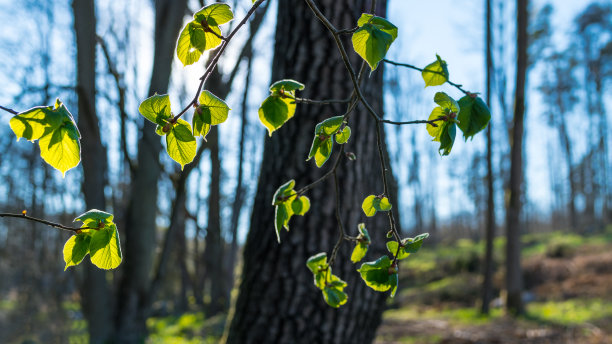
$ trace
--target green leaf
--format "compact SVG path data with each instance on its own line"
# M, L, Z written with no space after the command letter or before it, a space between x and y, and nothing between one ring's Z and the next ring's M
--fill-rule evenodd
M460 113L459 112L460 108L459 105L454 99L443 92L437 92L434 97L434 102L441 106L443 109L447 110L446 112Z
M298 196L300 197L295 197L291 203L291 206L293 214L302 216L309 210L310 206L310 201L308 197L304 196Z
M292 179L280 186L276 191L273 197L272 205L277 205L283 202L287 201L287 199L282 199L280 198L285 198L293 194L293 190L295 186L295 181Z
M356 263L362 260L365 256L367 252L369 245L361 242L358 242L355 246L351 255L351 262Z
M373 195L368 195L364 200L362 204L362 208L366 216L371 217L375 215L377 211L389 211L392 206L389 201L387 197L383 197L381 198L377 196Z
M280 244L280 232L283 227L289 232L289 220L294 215L299 215L303 216L310 208L310 200L305 196L301 196L297 197L297 193L293 189L295 185L295 180L290 180L278 188L273 196L272 205L276 206L275 211L275 229L278 241Z
M197 146L196 141L192 133L192 129L188 122L178 118L177 124L176 122L166 136L166 149L169 156L181 165L181 170L183 169L185 164L190 163L194 158L196 154L196 150Z
M172 118L170 101L168 95L155 95L149 98L148 98L142 102L139 106L139 111L141 115L151 122L155 123L162 127L168 123L168 119Z
M460 111L457 118L459 121L458 127L462 130L465 140L466 140L482 130L487 126L491 118L490 110L485 103L480 97L467 95L459 100Z
M313 273L317 273L328 268L326 252L321 252L308 258L306 265Z
M84 233L71 236L66 242L63 249L63 253L65 264L66 262L65 271L68 267L77 265L81 263L84 258L89 252L91 236Z
M271 136L273 132L277 130L295 114L295 101L291 99L283 98L281 96L271 95L263 101L258 111L260 121L268 130L269 136Z
M431 124L427 124L426 127L429 134L433 137L433 141L441 142L439 149L442 155L446 155L450 154L454 141L456 133L456 124L447 120L436 121L436 127L432 126ZM435 107L427 120L431 121L437 119L441 117L448 117L445 111L442 107Z
M210 92L206 90L201 92L199 99L199 105L197 109L195 109L192 121L193 127L193 135L196 137L201 136L205 138L211 127L211 126L220 124L226 121L230 108L225 102Z
M221 3L216 3L205 7L194 14L194 19L185 26L182 31L177 42L177 56L184 66L190 65L198 61L204 51L216 48L222 43L221 32L219 25L226 23L233 19L233 14L229 5Z
M358 271L361 275L362 278L369 287L377 291L383 292L392 289L391 297L394 297L397 288L398 280L397 269L391 266L391 261L388 256L383 256L376 261L363 263Z
M385 56L390 46L397 37L397 27L385 19L364 13L358 21L359 29L353 34L352 38L353 48L368 64L372 71L376 69L379 63Z
M369 234L363 223L361 223L357 226L360 234L357 237L357 242L355 247L353 250L351 257L351 261L354 263L361 261L366 254L371 241Z
M96 209L92 209L74 219L73 222L79 221L82 222L82 227L96 228L100 228L113 223L114 216L112 214ZM93 231L91 230L83 230L86 231Z
M297 81L290 79L285 79L274 82L269 88L270 92L273 94L278 93L282 90L284 92L292 92L296 90L303 90L305 87L305 85Z
M18 114L12 117L9 123L18 140L23 137L31 141L39 140L40 154L43 159L50 165L61 172L63 177L66 171L77 166L80 161L80 135L73 117L61 101L58 98L54 106L40 107L36 107Z
M322 290L323 295L325 300L328 305L333 307L338 308L346 303L348 299L347 294L343 290L347 285L347 283L336 276L330 274L331 278Z
M345 126L343 130L340 133L336 134L335 139L338 144L342 144L346 143L349 139L351 134L351 130L349 126Z
M111 223L111 225L97 231L92 235L89 249L91 258L91 262L99 268L104 269L113 269L119 266L122 260L122 256L119 239L119 236L115 225Z
M344 116L334 116L323 121L318 124L315 128L315 134L323 134L329 136L333 135L337 132L344 121Z
M429 233L423 233L413 238L407 238L402 240L403 249L408 253L416 253L420 248L422 246L423 240L429 237Z
M411 254L405 251L404 247L399 248L399 254L398 251L398 242L394 241L390 241L386 243L386 246L389 252L394 256L397 254L397 260L401 260L406 258Z
M439 55L436 54L436 61L426 66L422 72L422 76L425 83L425 87L430 86L438 86L443 84L448 81L449 74L446 61L442 60Z
M333 148L333 142L332 138L344 122L344 116L336 116L327 119L317 124L315 128L315 133L307 161L314 157L317 166L320 167L328 160L331 155Z

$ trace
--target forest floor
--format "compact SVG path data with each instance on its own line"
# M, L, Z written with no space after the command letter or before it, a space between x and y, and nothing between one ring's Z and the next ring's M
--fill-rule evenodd
M494 279L496 298L492 304L490 316L480 316L478 308L481 282L479 257L482 257L483 244L461 239L452 245L424 246L417 254L408 258L400 269L404 287L385 313L383 323L378 329L376 343L420 343L460 344L475 343L555 343L612 343L612 227L605 232L595 235L580 236L558 232L523 236L523 271L525 286L526 314L516 319L504 315L499 289L503 285L502 262L504 242L500 237L495 243L496 274Z

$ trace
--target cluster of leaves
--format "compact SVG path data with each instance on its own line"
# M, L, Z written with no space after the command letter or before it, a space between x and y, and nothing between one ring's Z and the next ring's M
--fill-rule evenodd
M102 269L113 269L119 266L122 260L122 255L118 232L116 226L113 222L113 215L99 210L93 209L81 215L74 220L82 222L82 226L75 235L71 236L65 244L63 250L64 260L66 264L65 269L71 266L80 264L86 255L89 254L91 262L98 267Z
M462 131L465 139L471 138L487 126L491 117L490 111L482 99L475 94L467 92L458 102L444 92L437 92L434 97L434 102L439 105L433 109L428 119L427 130L434 141L440 142L439 150L443 156L450 154L456 135L456 125ZM439 55L436 55L436 60L427 66L422 71L422 77L425 83L425 87L432 86L439 86L449 81L449 74L446 61L442 60Z
M309 258L306 265L310 269L314 276L314 283L316 287L320 289L327 304L333 307L337 308L346 303L348 299L347 295L343 290L348 284L337 276L332 274L331 268L327 261L327 254L323 252Z
M46 162L65 176L65 172L77 166L80 161L80 135L73 117L63 103L58 98L53 106L44 106L36 107L17 114L11 118L9 123L18 140L22 137L33 142L38 140L41 156ZM95 209L82 214L74 220L83 222L82 227L66 241L63 251L64 259L66 263L66 270L69 266L78 265L88 253L92 263L102 269L113 269L120 265L122 258L118 232L116 226L112 221L114 215Z
M273 197L272 205L275 206L275 228L278 242L281 243L280 234L282 227L289 231L289 220L294 215L304 216L310 208L310 201L308 197L299 195L297 193L294 189L295 184L295 180L290 180L277 189Z
M314 157L317 167L321 167L330 157L333 149L333 139L339 144L343 144L347 142L351 134L351 130L344 119L344 116L336 116L327 119L317 124L315 128L315 133L307 161Z

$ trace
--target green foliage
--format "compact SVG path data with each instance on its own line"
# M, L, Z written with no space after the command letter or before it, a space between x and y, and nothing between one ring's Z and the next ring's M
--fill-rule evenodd
M391 297L394 297L397 290L398 282L397 266L392 266L392 262L388 256L383 256L376 261L363 263L358 271L361 275L362 278L369 287L377 291L383 292L391 289Z
M364 223L360 223L358 226L359 233L360 233L357 237L356 245L352 253L351 257L351 261L354 263L361 261L366 254L369 246L371 242L370 236L366 228Z
M139 112L148 120L157 124L156 132L161 136L166 136L166 149L169 156L181 165L182 170L185 164L190 163L195 157L197 145L194 135L192 133L192 129L188 122L181 119L174 120L171 111L171 105L168 95L155 95L141 102L139 108ZM210 110L207 106L208 112L217 114L221 110L217 109ZM209 100L209 103L214 103L215 99L204 98L205 100ZM204 128L200 125L199 129ZM202 95L199 99L203 99ZM210 118L212 122L212 114Z
M205 7L194 14L192 21L186 24L179 37L176 50L178 58L182 62L184 66L190 65L198 61L204 51L216 48L222 43L220 25L225 24L233 19L233 13L229 5L222 3L216 3Z
M75 122L72 116L63 103L58 98L53 106L43 106L30 109L20 113L11 118L9 123L18 140L23 137L31 141L39 140L40 154L43 159L54 168L62 172L62 176L65 176L65 172L72 168L76 167L80 161L80 135Z
M398 242L394 241L390 241L386 244L388 251L395 257L397 253L397 260L401 260L407 258L411 253L415 253L419 250L422 245L424 239L428 238L429 234L428 233L424 233L412 238L406 238L402 240L398 250Z
M398 28L385 19L364 12L357 22L359 29L355 31L352 37L353 48L368 64L373 72L376 69L379 63L385 56L390 46L397 37L398 33Z
M364 200L362 204L362 209L367 217L371 217L375 215L377 211L389 211L392 207L387 197L382 196L368 195Z
M482 99L474 94L470 94L461 98L458 103L461 109L458 115L459 124L458 125L462 131L466 142L469 137L473 137L477 133L486 128L491 118L490 110Z
M348 142L349 139L351 134L351 130L349 126L345 126L343 129L336 134L335 139L338 144L343 144L347 142Z
M91 262L98 267L102 269L113 269L119 266L122 260L122 256L119 239L119 235L116 226L113 222L113 215L99 210L93 209L77 217L74 221L78 221L83 222L81 229L75 235L71 236L65 244L63 250L64 260L66 263L65 269L71 266L80 264L86 255L89 254Z
M422 72L422 77L425 82L425 87L430 86L438 86L443 84L448 81L449 74L446 61L442 60L439 55L436 54L436 61L426 66Z
M295 102L295 90L304 90L304 85L294 80L287 79L278 81L271 85L269 90L271 94L263 101L258 111L260 121L268 129L269 137L287 121L294 116L296 107Z
M342 280L338 277L332 274L331 268L327 262L327 254L323 252L310 257L307 261L306 265L311 271L313 273L315 286L321 290L327 304L335 308L339 307L347 302L348 298L347 294L342 290L347 286L346 282Z
M302 216L306 214L310 207L310 200L305 196L299 196L293 189L295 185L295 180L291 180L280 186L276 191L273 197L272 205L275 206L275 229L278 241L280 244L280 232L283 227L289 232L289 221L293 215L298 215Z
M227 120L230 109L228 105L222 100L207 90L201 92L199 99L199 104L194 111L192 122L193 126L193 134L195 137L202 136L204 139L212 126L220 124Z
M307 161L314 157L316 165L320 167L328 160L332 152L334 135L340 132L341 134L340 128L344 121L344 116L336 116L327 119L317 124L315 128L315 134ZM350 137L350 128L348 134ZM343 134L342 140L346 134L345 134ZM345 140L348 140L347 136Z
M428 123L426 128L429 134L433 137L433 141L441 142L439 149L442 153L442 155L449 155L452 148L456 134L456 117L459 110L459 104L452 98L443 92L437 92L434 97L434 100L439 106L433 109L428 119L429 121L438 120L435 127Z

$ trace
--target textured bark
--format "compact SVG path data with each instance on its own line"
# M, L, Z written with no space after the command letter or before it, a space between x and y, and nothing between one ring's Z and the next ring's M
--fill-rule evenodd
M104 191L106 167L106 151L102 145L95 105L96 53L96 20L94 4L93 0L76 0L72 2L73 9L77 51L77 82L78 104L78 125L81 135L83 175L82 189L87 209L106 209ZM88 331L91 343L103 343L109 340L112 332L111 310L109 306L110 296L105 271L99 269L91 264L84 264L85 276L82 291L82 307L88 323Z
M495 208L493 179L492 154L493 147L492 134L492 124L490 121L486 132L487 143L486 154L487 176L487 203L485 231L485 255L484 259L482 295L481 313L488 314L493 294L493 242L495 234ZM485 0L486 6L486 36L485 40L486 68L486 102L490 107L491 101L491 84L493 71L492 50L492 29L491 31L492 17L491 0Z
M319 252L330 252L338 237L333 180L329 179L308 192L311 203L310 211L304 217L294 216L290 221L291 233L281 232L281 244L277 243L274 231L274 209L271 205L272 196L278 187L290 179L296 179L296 189L312 182L329 170L340 147L336 145L334 154L328 163L319 169L313 162L305 162L312 141L314 125L326 118L344 113L345 106L321 106L298 104L296 115L271 137L266 137L262 164L251 221L251 227L244 250L244 264L240 289L227 341L232 343L367 343L373 340L388 294L373 291L364 284L350 260L351 245L343 242L332 271L347 282L348 303L338 309L327 306L320 292L313 284L313 277L305 265L307 258ZM285 78L291 78L303 82L307 87L299 96L314 99L345 98L351 94L352 84L330 35L302 1L279 1L275 51L272 76L273 81ZM365 222L374 238L366 259L373 260L384 254L385 235L389 227L388 218L383 214L367 219L360 208L365 195L383 193L373 120L361 106L351 115L350 125L354 133L345 150L356 153L357 161L353 162L343 159L337 172L340 183L341 214L343 223L349 235L356 235L358 222ZM362 12L369 12L370 1L361 0L325 0L316 2L323 12L338 28L353 28ZM366 96L377 111L382 112L382 65L367 81ZM379 1L378 15L384 16L385 2ZM352 53L352 62L356 67L361 64L360 59ZM345 44L349 51L351 46L347 36Z
M119 287L117 310L115 320L116 328L115 343L135 343L142 342L146 335L146 314L149 304L148 293L155 246L157 198L157 184L161 169L159 162L161 147L160 137L155 133L155 126L145 120L138 146L138 165L131 182L130 199L127 214L124 239L125 244L122 280ZM155 5L155 44L153 68L148 94L152 96L155 92L162 94L167 92L176 40L179 33L186 7L186 0L175 1L171 0L156 0Z
M510 172L509 195L506 214L506 234L507 238L506 251L506 285L507 293L506 306L509 313L515 315L522 314L524 310L521 295L523 288L520 255L521 219L523 172L523 140L525 105L525 93L527 62L527 0L517 0L517 62L515 92L515 100L513 126L511 133L511 165Z

